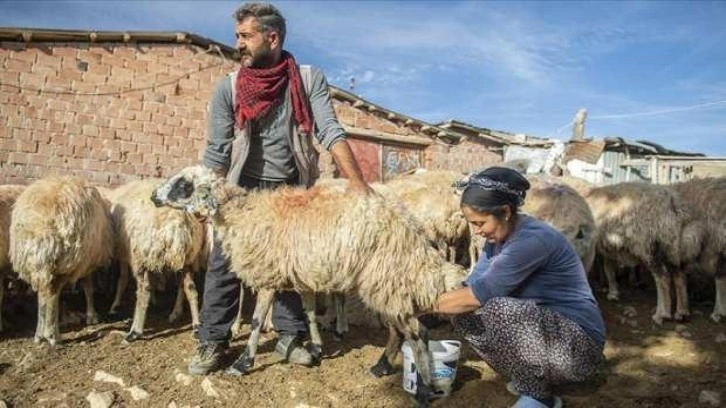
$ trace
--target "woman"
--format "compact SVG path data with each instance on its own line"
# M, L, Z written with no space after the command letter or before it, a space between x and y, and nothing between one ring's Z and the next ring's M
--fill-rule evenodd
M454 318L454 327L493 369L511 380L507 387L510 391L521 395L514 408L562 407L562 400L555 395L565 387L595 379L603 360L605 328L601 314L588 283L582 263L566 237L545 223L517 212L523 202L530 182L515 170L498 167L490 167L463 180L458 187L463 188L461 208L473 231L487 239L481 258L463 288L441 294L433 312L459 315Z

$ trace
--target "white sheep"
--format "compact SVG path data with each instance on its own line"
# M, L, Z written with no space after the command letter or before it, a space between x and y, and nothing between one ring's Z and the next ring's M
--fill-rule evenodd
M429 170L418 172L393 179L381 185L373 185L374 189L388 199L400 202L413 217L425 235L451 263L457 261L457 249L466 247L469 240L468 224L460 210L459 197L452 184L463 176L459 173L441 170Z
M238 368L243 373L253 366L260 329L275 291L294 290L301 293L315 352L319 352L321 345L315 317L315 293L356 291L366 305L379 314L389 327L390 337L385 352L371 371L377 375L391 374L390 364L401 344L400 332L408 340L414 351L414 358L422 379L418 385L417 399L424 403L431 393L431 363L429 358L427 330L416 320L419 312L432 309L439 294L459 286L465 275L463 268L446 262L397 209L381 197L350 194L338 188L314 187L308 190L286 187L272 191L249 191L228 183L204 167L191 167L183 170L158 187L154 195L155 203L181 209L200 217L211 218L224 252L230 257L231 269L246 285L258 290L258 303L253 316L253 330Z
M3 329L2 320L2 308L4 293L4 278L10 274L12 268L8 254L9 244L9 234L11 219L12 208L17 198L25 188L25 186L15 185L0 185L0 333Z
M129 182L110 192L108 196L112 203L112 216L115 233L115 256L119 264L120 275L118 288L111 312L115 312L119 306L130 271L136 281L136 303L132 325L124 340L130 342L139 339L143 332L151 290L154 283L164 281L167 276L180 274L178 291L174 309L169 317L170 322L177 320L183 314L183 298L185 293L189 303L193 327L199 325L198 308L198 296L194 280L194 272L206 267L206 234L204 225L189 215L170 208L158 208L151 201L152 194L160 180L141 180Z
M38 295L38 320L34 338L36 342L46 339L52 346L60 341L58 326L59 298L63 286L82 278L87 304L86 320L88 324L98 323L98 318L93 301L93 286L90 274L95 270L103 267L110 261L112 249L111 227L109 210L96 188L79 179L68 177L52 177L31 183L20 195L13 208L10 232L10 258L14 269L22 279L29 283Z

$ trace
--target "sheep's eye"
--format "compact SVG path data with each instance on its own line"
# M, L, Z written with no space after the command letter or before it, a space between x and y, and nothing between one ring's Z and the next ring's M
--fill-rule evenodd
M172 186L169 193L169 200L174 201L181 199L186 199L190 197L194 191L194 187L192 183L188 180L182 177L176 180Z

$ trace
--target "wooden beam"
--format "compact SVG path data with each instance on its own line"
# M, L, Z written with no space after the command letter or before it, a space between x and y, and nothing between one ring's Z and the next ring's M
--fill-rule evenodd
M344 128L347 135L354 138L383 142L389 142L407 144L421 146L427 146L433 144L433 140L417 136L410 136L398 135L366 129L347 126L343 125Z

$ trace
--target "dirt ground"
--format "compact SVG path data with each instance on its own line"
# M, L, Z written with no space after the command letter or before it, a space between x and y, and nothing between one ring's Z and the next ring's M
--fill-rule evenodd
M151 309L145 339L129 345L122 344L122 335L131 322L126 320L86 327L77 324L61 328L66 345L54 348L32 342L35 321L34 306L18 305L17 300L5 302L6 331L0 337L0 399L10 407L89 407L86 397L92 391L111 393L115 407L354 407L411 407L411 401L401 386L401 373L379 379L366 372L381 354L387 332L353 327L347 339L337 342L325 334L324 359L319 367L303 368L282 363L273 351L275 337L271 334L263 337L255 369L246 377L234 378L218 373L205 377L185 376L185 367L196 348L189 323L169 324L165 318L170 309L170 300ZM564 396L566 407L705 407L709 404L698 400L704 390L719 393L722 401L726 396L726 324L716 325L707 318L711 311L709 303L694 304L692 320L683 326L669 321L659 328L649 320L656 301L652 290L625 290L617 304L598 294L608 327L606 355L611 373L607 383L595 393L587 396ZM505 390L505 383L465 345L451 397L434 402L434 407L508 407L517 399ZM98 370L122 379L123 384L93 381ZM130 390L134 385L148 392L148 398L135 402ZM445 326L433 331L433 339L455 338ZM246 332L234 341L232 351L240 353L248 336ZM81 305L66 305L66 310L83 310Z

